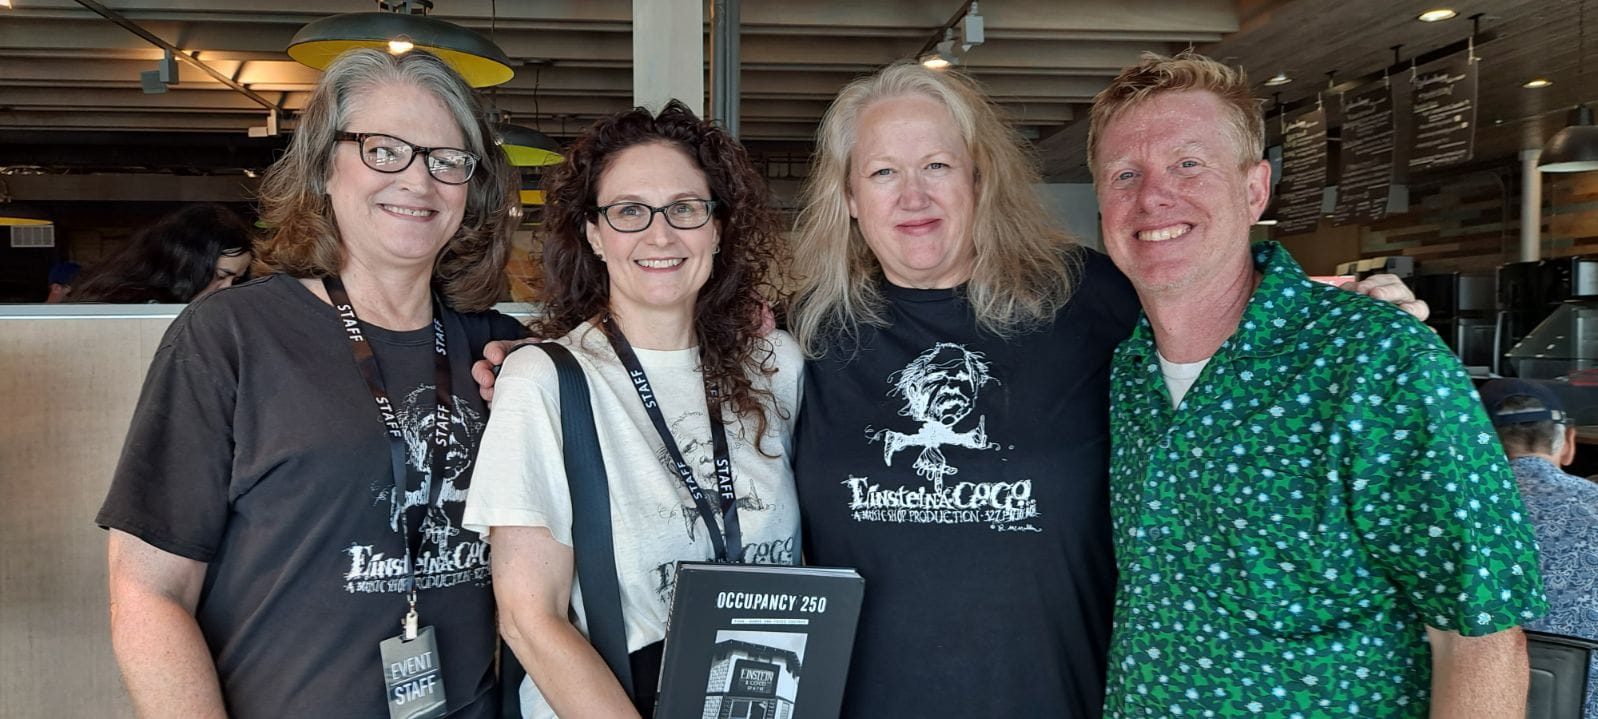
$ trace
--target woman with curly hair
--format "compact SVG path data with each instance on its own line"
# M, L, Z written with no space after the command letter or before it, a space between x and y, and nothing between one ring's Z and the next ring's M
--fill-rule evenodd
M610 480L610 516L626 641L637 685L624 688L585 637L589 627L574 582L571 498L562 453L557 372L543 352L516 352L503 364L464 521L467 528L488 533L503 635L529 673L521 689L524 717L648 716L677 560L795 564L799 514L788 459L802 356L790 335L764 331L761 304L778 244L775 216L764 183L736 140L674 101L656 116L641 108L600 120L578 140L548 181L542 271L544 313L533 331L567 346L587 375L602 455Z

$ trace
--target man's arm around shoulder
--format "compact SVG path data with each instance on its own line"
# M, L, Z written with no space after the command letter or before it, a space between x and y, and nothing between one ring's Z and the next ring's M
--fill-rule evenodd
M206 564L161 550L130 534L112 528L108 546L109 567L110 619L113 649L138 716L147 718L164 717L225 718L226 714L214 663L194 615L206 571Z
M1525 716L1527 691L1529 686L1529 668L1525 636L1520 628L1516 627L1483 636L1467 637L1456 632L1427 626L1427 632L1432 652L1431 717L1435 719L1521 719Z

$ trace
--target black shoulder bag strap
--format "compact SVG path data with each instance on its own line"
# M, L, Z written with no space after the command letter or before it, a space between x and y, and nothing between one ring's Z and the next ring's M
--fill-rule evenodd
M589 393L583 370L567 348L552 341L534 344L549 355L557 370L561 412L564 463L570 490L573 513L572 535L575 567L581 587L590 641L631 699L635 694L623 617L613 543L607 475L595 427Z

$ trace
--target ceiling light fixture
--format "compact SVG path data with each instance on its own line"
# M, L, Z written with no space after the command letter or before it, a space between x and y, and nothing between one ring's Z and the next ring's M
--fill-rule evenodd
M1276 87L1285 85L1294 81L1284 72L1280 72L1263 82L1264 86Z
M49 216L35 208L14 203L9 193L9 186L0 180L0 226L26 226L49 225L53 223Z
M398 54L419 48L437 55L457 71L473 87L488 87L509 81L514 75L509 59L501 48L478 32L426 15L433 7L433 0L376 0L381 11L335 15L307 24L291 39L287 51L291 57L302 64L322 70L340 54L350 49L361 47L373 48Z
M943 70L958 63L959 59L954 50L955 41L953 28L944 29L945 38L937 43L932 51L924 54L919 58L922 65L932 70Z
M981 16L978 3L974 0L964 6L944 24L934 30L934 34L915 56L924 67L935 70L942 70L961 63L961 54L968 52L985 41L985 19Z
M518 167L539 167L557 164L563 161L563 151L558 142L538 131L524 126L506 123L497 123L493 126L496 133L495 143L499 144L509 159L511 165Z
M1522 88L1535 89L1546 88L1553 84L1552 81L1545 78L1535 78L1524 83Z
M1592 110L1585 104L1579 104L1572 110L1569 125L1556 133L1543 147L1539 158L1538 167L1543 172L1581 172L1598 170L1598 126L1594 126ZM1577 87L1585 86L1585 0L1581 4L1578 19L1578 62Z
M156 70L144 71L140 73L141 89L146 94L157 94L167 92L168 86L179 82L179 69L173 52L168 49L164 51L163 57Z
M1558 132L1543 146L1539 161L1539 169L1543 172L1581 172L1598 170L1598 126L1594 126L1592 110L1583 103L1571 111L1570 124Z
M1458 14L1455 10L1444 8L1439 8L1425 11L1418 15L1416 19L1422 22L1430 23L1443 21L1455 18Z

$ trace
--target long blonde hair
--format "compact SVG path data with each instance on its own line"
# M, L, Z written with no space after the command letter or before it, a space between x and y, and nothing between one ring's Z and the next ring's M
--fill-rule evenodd
M856 142L860 115L874 102L909 95L927 96L947 108L973 158L975 194L970 232L976 261L965 291L979 328L1004 337L1049 321L1069 298L1080 261L1074 240L1048 216L1033 186L1040 180L1034 158L1022 148L1026 145L975 81L957 72L935 72L912 62L901 62L847 85L825 114L818 132L816 160L802 193L802 208L796 229L793 270L797 283L788 324L810 357L825 355L829 336L855 334L860 324L887 325L879 283L880 265L847 211L850 156Z

